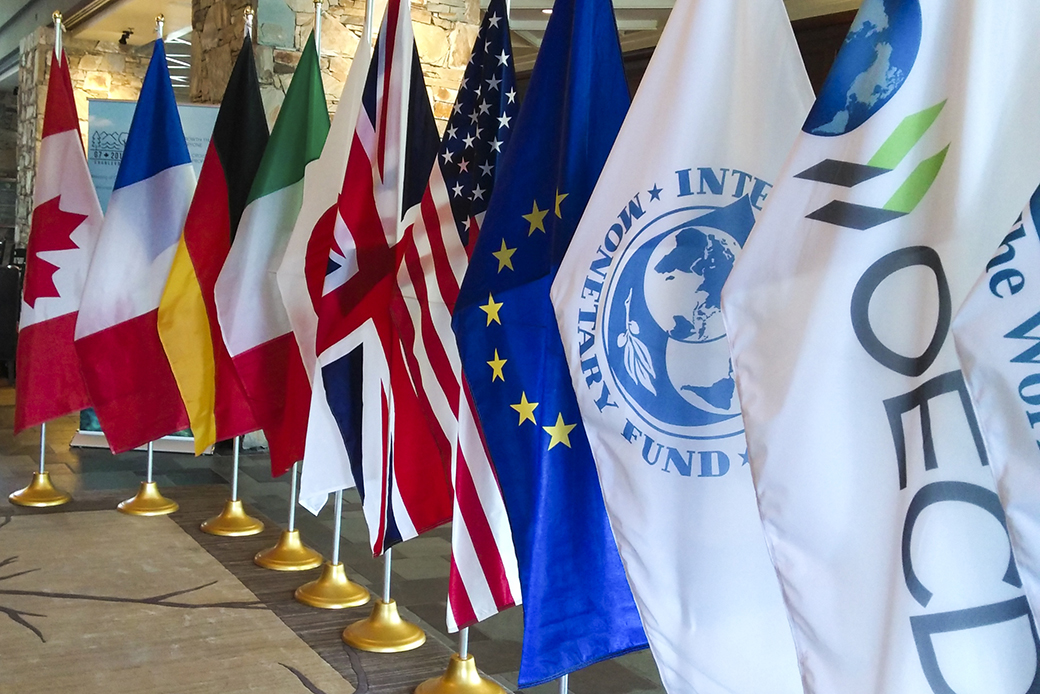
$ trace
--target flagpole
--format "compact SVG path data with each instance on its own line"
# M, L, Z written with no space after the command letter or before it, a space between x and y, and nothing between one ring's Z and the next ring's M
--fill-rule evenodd
M63 27L62 23L63 19L61 12L56 11L52 14L52 18L55 29L55 55L60 60L63 48Z
M295 526L295 513L297 501L297 481L299 466L298 462L291 467L290 502L288 528L283 531L276 545L255 555L254 563L264 568L281 571L296 571L313 569L322 565L324 559L320 553L304 545Z
M449 665L443 675L426 680L415 689L415 694L507 694L507 690L491 680L482 677L477 669L474 657L468 653L469 635L469 627L464 627L459 630L459 652L450 656Z
M340 561L341 525L343 498L342 489L335 493L334 528L332 559L324 564L321 576L317 579L300 586L293 595L297 601L310 606L325 609L340 609L359 606L368 602L370 595L365 588L347 579L344 565Z
M322 0L314 0L315 21L314 26L314 34L316 53L319 60L319 66L320 68L321 46L321 26Z
M559 694L567 694L569 685L569 674L564 674L559 681Z
M250 516L245 510L238 493L241 437L236 435L233 440L233 461L231 497L226 503L220 514L203 522L200 527L202 531L213 535L225 537L242 537L255 535L263 531L265 525L258 519Z
M153 442L149 441L147 445L147 475L138 492L135 496L118 504L117 509L129 515L142 516L152 516L167 515L178 510L178 503L163 496L153 479L154 447ZM157 18L157 33L161 25L161 20Z
M364 36L370 48L372 43L373 23L374 10L373 5L374 0L366 0L363 30Z
M45 468L46 440L46 423L42 423L40 431L40 455L38 471L34 472L31 483L26 487L10 494L8 498L11 503L20 506L41 508L61 505L71 501L71 496L67 493L59 490L54 487Z
M384 552L384 579L382 599L376 600L369 617L349 625L342 633L342 638L345 643L358 650L381 653L394 653L412 650L426 642L426 635L420 627L401 618L396 603L390 596L392 550L388 547Z
M156 18L155 22L156 38L158 40L163 40L164 22L164 14L159 14Z
M245 23L245 28L244 33L246 38L252 39L254 15L254 12L251 6L247 5L244 9L243 12Z

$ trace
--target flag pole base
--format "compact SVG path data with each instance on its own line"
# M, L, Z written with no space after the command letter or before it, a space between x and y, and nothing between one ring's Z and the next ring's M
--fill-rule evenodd
M67 493L56 489L52 483L48 472L34 472L32 482L26 487L9 495L8 499L13 504L21 506L42 508L63 505L71 500L71 496Z
M118 504L117 509L125 514L139 516L152 516L167 515L178 510L179 504L163 496L159 491L156 482L142 482L141 487L137 495Z
M472 655L467 655L464 659L457 654L452 654L447 668L442 676L429 679L423 682L414 690L414 694L508 694L507 690L490 680L481 677L476 668L475 660Z
M349 625L343 632L342 639L348 645L360 651L382 653L395 653L408 651L420 647L426 640L426 635L420 627L401 618L395 600L387 602L375 600L372 612L369 617Z
M280 571L300 571L312 569L321 566L323 559L322 555L302 543L298 528L291 531L285 529L276 545L255 555L254 563L263 568Z
M255 535L263 531L264 526L261 521L248 515L245 511L241 500L227 500L221 514L202 523L200 527L202 531L212 535L228 537L239 537Z
M359 606L368 602L370 598L369 592L363 587L349 580L342 563L325 562L322 572L320 577L297 588L294 594L295 599L302 604L323 609L341 609Z

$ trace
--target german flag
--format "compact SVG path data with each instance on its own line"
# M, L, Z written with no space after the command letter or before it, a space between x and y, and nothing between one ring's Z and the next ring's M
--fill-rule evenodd
M188 414L198 455L217 440L225 440L258 428L220 331L214 298L214 285L227 256L269 136L256 71L250 37L245 39L225 92L173 264L158 311L159 334Z

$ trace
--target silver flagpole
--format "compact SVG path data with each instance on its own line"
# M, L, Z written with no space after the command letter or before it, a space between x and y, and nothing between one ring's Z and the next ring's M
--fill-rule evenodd
M254 12L251 6L246 6L243 10L245 22L245 37L252 39L253 30Z
M313 569L322 565L323 559L321 554L303 544L299 532L295 526L296 508L298 487L297 482L299 467L298 461L292 467L290 471L291 479L288 529L282 533L276 545L255 555L253 562L264 568L282 571L292 571Z
M322 0L314 0L315 21L314 26L314 33L316 52L319 59L319 66L320 68L321 46L321 31L322 9Z
M564 674L559 681L559 694L567 694L568 690L569 682L569 674Z
M340 560L341 525L343 501L343 490L338 490L335 495L333 552L331 561L325 563L320 577L299 587L294 594L295 599L304 604L325 609L339 609L358 606L367 603L370 596L368 591L347 578L344 566Z
M156 36L157 40L162 40L164 32L164 15L161 14L156 17L155 23L156 31Z

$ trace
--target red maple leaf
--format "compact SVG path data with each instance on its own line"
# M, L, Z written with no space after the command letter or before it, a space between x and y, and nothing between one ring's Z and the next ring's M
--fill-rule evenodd
M23 298L30 307L35 307L35 303L39 298L60 296L53 280L53 275L60 268L52 263L39 257L41 252L75 249L79 247L70 239L71 235L88 216L60 210L60 195L41 204L34 210L27 250L27 262Z

